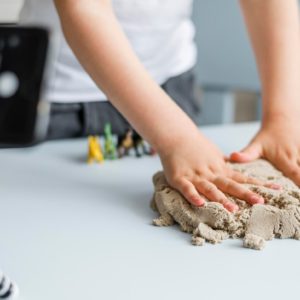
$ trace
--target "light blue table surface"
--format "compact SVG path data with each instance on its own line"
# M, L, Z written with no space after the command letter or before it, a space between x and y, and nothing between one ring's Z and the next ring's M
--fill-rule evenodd
M300 257L300 243L293 240L278 240L268 243L264 252L244 249L240 240L229 240L217 246L207 244L203 247L195 247L190 244L190 235L181 232L178 227L158 228L151 225L151 220L157 215L150 209L149 204L153 189L151 181L152 174L161 168L158 157L131 158L89 166L84 163L87 149L87 140L49 142L31 149L21 150L0 150L0 200L1 206L0 267L19 284L22 300L103 300L202 299L206 300L215 299L299 299ZM227 153L245 145L258 128L258 123L217 127L207 127L202 130Z

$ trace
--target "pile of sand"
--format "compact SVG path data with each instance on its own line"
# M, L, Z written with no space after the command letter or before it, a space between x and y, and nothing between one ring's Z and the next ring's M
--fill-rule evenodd
M240 210L235 213L230 213L220 204L208 201L203 207L195 207L185 200L181 194L169 186L164 176L163 172L159 172L153 176L153 181L155 188L153 199L151 205L160 215L158 218L153 220L153 224L159 226L168 226L178 223L183 231L192 234L192 244L202 246L206 241L214 244L228 238L243 238L244 247L260 250L265 246L266 241L276 238L289 238L300 239L300 189L290 180L284 176L269 163L263 160L259 160L254 162L245 164L231 164L232 168L248 175L264 181L277 183L283 187L279 190L274 190L264 187L247 184L244 185L264 197L265 201L264 205L259 205L250 206L245 202L235 198L227 196L228 198L239 206Z

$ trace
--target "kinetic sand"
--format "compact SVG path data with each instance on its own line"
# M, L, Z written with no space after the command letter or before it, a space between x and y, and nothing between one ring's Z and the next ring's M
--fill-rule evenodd
M251 206L245 202L235 198L228 196L228 198L239 206L240 210L235 213L230 213L220 204L208 201L203 207L195 207L185 200L182 195L168 185L163 173L159 172L153 176L153 181L155 190L151 206L160 214L158 218L153 220L153 224L159 226L168 226L178 223L183 231L192 234L192 244L202 246L206 241L214 244L219 243L228 238L242 238L244 247L246 247L259 250L263 248L268 240L275 238L287 238L300 239L300 190L292 181L285 177L269 163L263 160L259 160L254 162L245 164L230 164L234 169L246 174L264 181L273 182L281 185L282 190L274 190L264 187L247 184L244 185L264 197L265 201L265 205L257 205Z

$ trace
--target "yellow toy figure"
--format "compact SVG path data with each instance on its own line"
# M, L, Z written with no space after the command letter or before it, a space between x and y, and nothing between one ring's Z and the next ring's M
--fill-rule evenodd
M87 161L89 164L95 161L99 163L102 163L104 160L104 156L102 152L101 146L97 138L97 136L89 136L88 141L88 159Z

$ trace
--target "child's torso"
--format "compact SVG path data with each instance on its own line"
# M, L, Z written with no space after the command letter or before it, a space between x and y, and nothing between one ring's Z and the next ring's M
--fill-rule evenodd
M162 83L171 77L184 72L191 68L195 63L196 55L195 46L193 41L194 35L194 28L190 19L192 11L193 0L112 0L114 12L130 42L135 52L152 76L158 83ZM70 97L78 100L87 98L91 101L106 98L105 97L87 75L83 75L83 70L66 43L61 31L59 19L52 0L25 0L23 8L21 12L20 19L21 23L26 24L37 24L46 26L52 29L59 41L57 56L55 67L56 78L51 82L50 87L54 95L49 97L53 100L59 101L63 98L66 100ZM67 85L67 81L72 84Z

